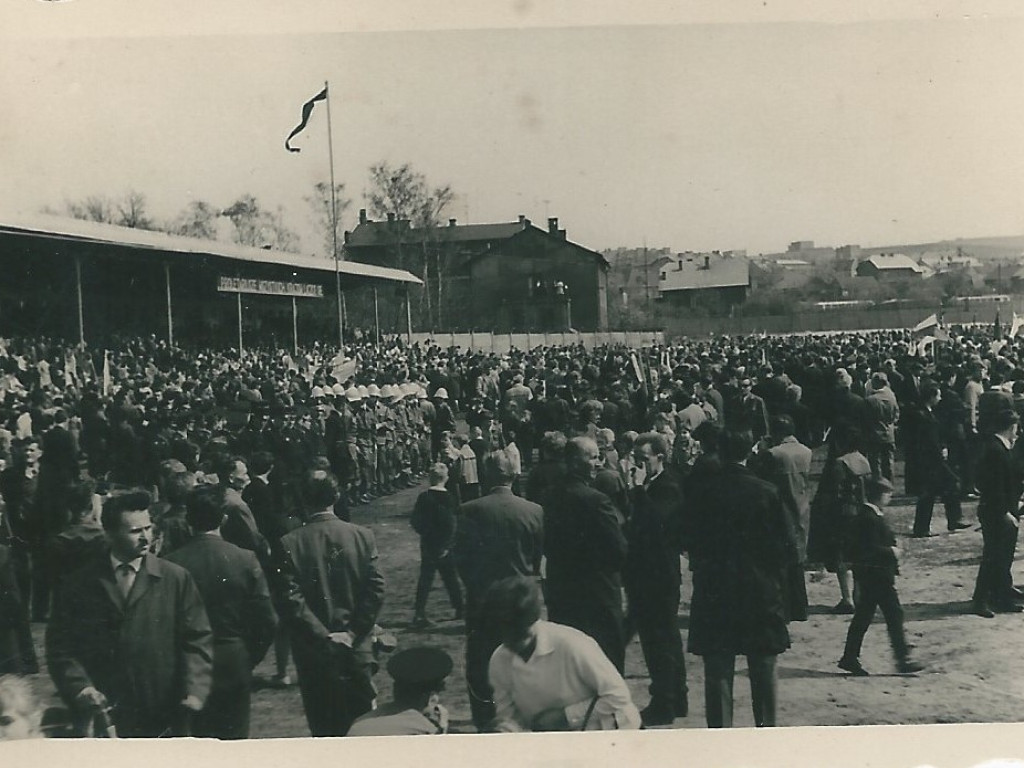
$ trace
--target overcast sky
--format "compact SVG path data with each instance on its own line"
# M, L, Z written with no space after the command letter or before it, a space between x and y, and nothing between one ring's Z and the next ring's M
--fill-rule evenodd
M543 15L527 0L498 4L492 17L480 16L481 3L449 2L429 13L424 2L354 3L340 20L337 3L217 3L217 17L191 4L137 0L129 17L124 3L102 0L51 3L5 0L0 21L0 214L97 194L116 196L132 187L148 195L154 215L169 218L195 198L226 206L244 192L283 210L310 253L320 246L304 198L314 182L328 179L326 113L321 103L292 155L282 146L304 103L330 80L336 174L354 200L345 226L352 229L373 162L410 163L436 184L449 183L460 196L448 216L474 223L557 216L571 239L592 248L647 245L677 250L746 249L754 253L783 250L791 240L875 245L1024 232L1024 19L1011 3L972 4L972 17L950 3L907 3L899 20L882 3L866 2L853 14L841 4L813 3L815 16L793 3L738 3L730 16L699 2L687 15L654 1L625 18L608 3L555 3L559 13Z

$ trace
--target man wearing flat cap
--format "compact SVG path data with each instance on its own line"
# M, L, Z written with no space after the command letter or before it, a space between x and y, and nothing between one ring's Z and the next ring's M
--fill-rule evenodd
M1020 513L1019 504L1024 484L1012 451L1013 445L1017 438L1019 418L1010 399L1006 398L1001 407L994 407L986 420L991 432L982 439L977 465L977 485L980 495L977 513L982 527L983 551L973 596L973 612L985 618L992 618L995 612L1021 612L1016 600L1021 596L1014 588L1011 573L1017 539Z
M451 657L442 650L430 647L418 647L399 652L388 661L387 669L394 682L393 700L357 719L348 732L349 736L429 735L446 733L448 729L448 711L439 701L439 693L445 689L445 681L454 666Z

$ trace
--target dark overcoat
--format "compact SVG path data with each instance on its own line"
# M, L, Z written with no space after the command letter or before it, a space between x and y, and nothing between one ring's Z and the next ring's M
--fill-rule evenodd
M695 523L690 551L693 583L689 632L689 652L696 654L770 655L781 653L789 647L784 586L786 564L792 561L796 545L791 526L777 491L773 485L757 477L743 465L730 464L711 482L700 508L695 511Z

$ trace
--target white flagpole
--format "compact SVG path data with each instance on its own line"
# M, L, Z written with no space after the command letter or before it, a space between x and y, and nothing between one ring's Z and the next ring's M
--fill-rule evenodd
M325 86L327 110L329 157L330 166L332 242L334 254L336 285L336 297L338 317L338 335L339 351L343 351L344 345L342 298L341 293L339 256L337 238L337 215L332 131L329 87L329 83L325 79Z

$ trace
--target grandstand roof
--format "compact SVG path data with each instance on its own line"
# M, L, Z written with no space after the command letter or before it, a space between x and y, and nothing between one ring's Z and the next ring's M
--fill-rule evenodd
M108 245L114 247L139 249L177 255L196 254L252 263L277 265L334 274L336 264L331 260L276 250L258 248L225 242L208 240L44 214L0 214L0 234L18 235L36 238ZM420 279L407 271L342 260L338 264L338 271L344 276L360 279L386 281L411 284L423 284Z

